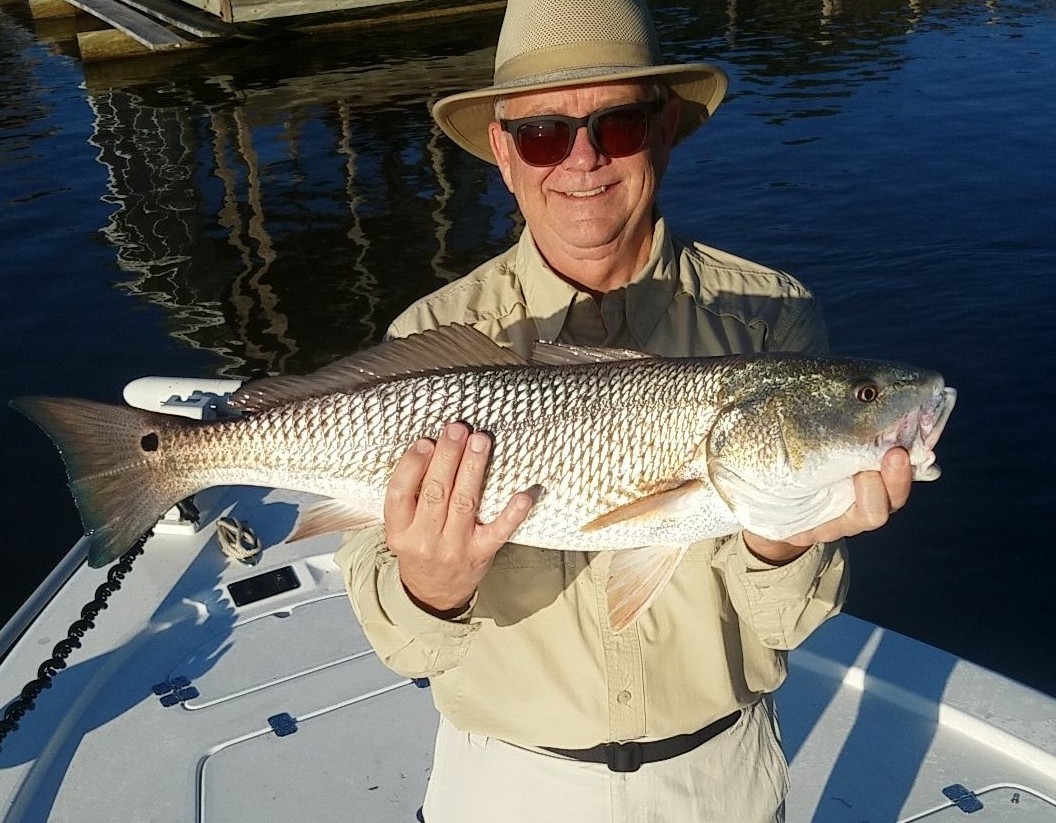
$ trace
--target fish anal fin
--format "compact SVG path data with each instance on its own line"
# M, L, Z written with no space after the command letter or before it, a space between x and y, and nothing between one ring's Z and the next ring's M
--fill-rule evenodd
M313 505L302 513L291 535L287 539L288 543L337 531L365 528L382 524L382 520L376 513L366 510L360 506L345 500L328 500Z
M615 551L610 566L606 589L609 624L613 631L620 632L632 624L649 608L669 582L688 547L662 545Z
M696 507L698 496L709 489L709 484L705 480L693 479L682 483L676 487L642 497L607 512L582 526L581 530L585 532L595 532L613 525L669 519L684 516Z

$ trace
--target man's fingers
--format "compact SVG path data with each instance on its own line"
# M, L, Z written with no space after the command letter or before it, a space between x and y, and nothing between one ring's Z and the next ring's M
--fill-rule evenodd
M434 443L427 439L420 439L401 456L391 476L386 492L384 503L384 520L389 531L393 533L402 532L410 526L414 519L420 487L435 449Z
M491 447L490 436L481 432L476 432L469 435L459 464L451 493L445 531L450 531L457 535L468 535L476 524Z
M880 473L876 471L859 472L853 479L855 491L855 505L852 511L856 521L857 532L873 530L885 524L892 510L886 486Z
M873 530L886 524L890 514L902 508L908 500L912 485L912 469L908 454L904 449L896 448L885 454L880 471L861 472L854 477L856 503L852 510L859 531Z
M469 434L467 427L459 423L446 425L436 442L433 454L421 483L414 524L438 533L443 530L447 517L449 502L455 480Z
M489 545L496 545L496 550L506 543L528 515L536 500L536 495L530 491L517 493L513 496L499 515L489 523L478 526L479 533Z
M892 449L884 456L880 471L889 498L891 511L898 511L906 505L911 491L913 480L913 475L908 453L903 449Z
M880 471L865 471L857 473L853 478L855 502L842 516L805 532L784 539L791 545L808 545L812 542L827 542L880 528L888 522L890 515L903 507L908 500L913 481L909 455L904 449L895 448L888 451L883 458Z

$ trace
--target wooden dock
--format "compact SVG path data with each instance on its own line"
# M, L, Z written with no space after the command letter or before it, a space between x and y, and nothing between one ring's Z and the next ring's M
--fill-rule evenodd
M497 10L505 7L505 0L461 0L457 6L441 0L28 0L30 12L35 20L46 21L88 15L98 23L79 27L76 36L80 56L86 62L175 53L213 46L236 40L262 40L284 31L317 34L424 21Z

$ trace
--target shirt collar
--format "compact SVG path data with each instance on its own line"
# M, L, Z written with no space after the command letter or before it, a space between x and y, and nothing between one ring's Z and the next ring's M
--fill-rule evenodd
M638 344L644 346L673 298L678 283L673 246L663 218L658 216L655 222L651 253L646 263L626 287L626 310L629 329ZM540 339L548 341L557 340L564 325L571 305L579 291L561 277L544 261L527 226L521 234L517 251L517 271L522 272L522 288L529 314L534 319Z
M654 225L653 242L650 256L645 265L626 287L626 312L628 327L640 348L648 343L653 331L664 315L674 296L679 282L673 244L663 217L657 217Z
M553 271L539 252L527 226L522 232L518 245L516 270L520 273L521 285L529 314L535 322L539 339L546 341L556 341L565 322L569 308L577 294L577 290Z

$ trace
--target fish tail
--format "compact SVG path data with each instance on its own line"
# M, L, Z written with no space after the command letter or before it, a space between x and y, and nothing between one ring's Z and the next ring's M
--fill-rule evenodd
M139 537L149 530L164 512L197 490L192 482L175 475L165 459L166 432L191 425L165 415L78 399L39 397L23 397L12 401L11 405L41 427L57 447L65 463L72 491L89 541L88 563L93 567L104 566L131 548Z

